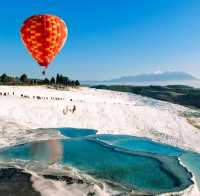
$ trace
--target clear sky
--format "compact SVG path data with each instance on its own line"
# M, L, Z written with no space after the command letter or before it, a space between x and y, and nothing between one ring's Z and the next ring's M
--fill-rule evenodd
M174 70L185 71L195 76L200 78L200 0L44 0L6 0L1 2L0 9L0 73L4 72L14 75L19 75L24 72L33 77L37 77L41 76L41 69L27 52L20 40L19 31L24 20L28 17L35 14L48 13L56 15L64 19L68 26L69 32L69 37L65 46L50 66L48 72L49 76L58 73L62 73L75 79L86 80L99 80L116 78L121 76L152 72L157 71Z

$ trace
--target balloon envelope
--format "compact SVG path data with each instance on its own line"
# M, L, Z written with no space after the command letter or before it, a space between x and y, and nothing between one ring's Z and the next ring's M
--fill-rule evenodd
M21 29L21 37L23 42L25 46L39 65L44 67L47 68L48 66L55 57L58 52L62 49L67 38L68 32L67 27L64 21L58 17L56 16L45 14L41 14L43 15L36 15L32 16L26 20L25 21Z

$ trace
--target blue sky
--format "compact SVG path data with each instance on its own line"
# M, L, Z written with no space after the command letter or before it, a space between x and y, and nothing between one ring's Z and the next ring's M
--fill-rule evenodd
M50 66L48 70L48 76L58 73L62 73L75 79L86 80L99 80L115 78L122 76L152 72L160 70L174 70L185 71L195 76L200 78L200 0L47 0L43 1L39 0L31 0L9 1L1 1L0 12L0 59L0 73L4 72L14 75L19 75L25 72L30 76L35 77L41 77L41 69L27 52L20 40L19 31L24 20L28 17L35 14L48 13L60 16L66 21L69 31L69 36L65 46Z

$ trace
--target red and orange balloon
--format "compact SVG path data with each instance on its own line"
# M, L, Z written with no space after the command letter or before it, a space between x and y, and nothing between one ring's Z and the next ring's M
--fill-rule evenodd
M36 15L32 16L26 20L25 21L21 29L21 37L24 44L27 49L28 49L32 56L37 62L40 66L47 68L49 64L50 64L57 54L62 48L67 38L68 32L67 27L64 21L58 17L56 16L45 14L41 14L43 15Z

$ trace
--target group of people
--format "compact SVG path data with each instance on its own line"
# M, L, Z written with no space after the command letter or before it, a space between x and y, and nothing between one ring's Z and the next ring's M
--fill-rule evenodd
M0 92L0 96L9 96L10 95L9 92ZM14 96L14 91L13 94Z
M76 106L74 104L73 107L66 106L63 110L63 114L65 115L69 114L67 113L69 112L73 114L76 110Z
M66 100L64 98L56 97L50 97L38 96L34 96L32 97L33 99L44 100ZM10 93L8 92L0 92L0 96L8 96L13 95L14 97L15 93L15 92ZM30 99L31 97L29 95L21 94L20 96L21 98L25 98Z
M64 98L55 97L51 97L37 96L33 96L33 99L44 100L64 100ZM30 98L30 96L22 94L21 93L21 98Z
M30 97L29 95L21 94L20 97L22 98L29 99L31 98L41 100L65 100L65 98L53 97L36 96L34 96ZM71 106L73 105L69 106L66 106L63 110L63 114L65 115L69 112L73 114L76 110L76 106L75 105ZM8 96L12 95L13 97L15 94L15 92L10 93L8 92L0 92L0 96ZM70 99L70 102L72 102L72 99Z

